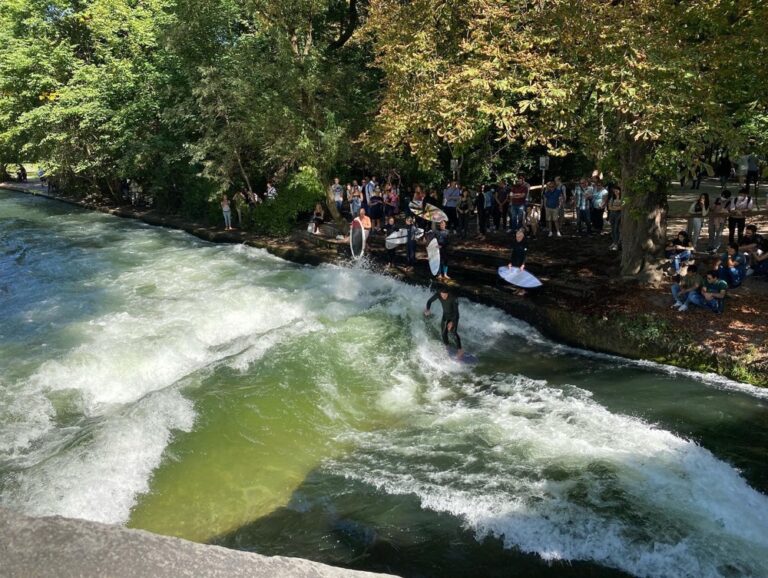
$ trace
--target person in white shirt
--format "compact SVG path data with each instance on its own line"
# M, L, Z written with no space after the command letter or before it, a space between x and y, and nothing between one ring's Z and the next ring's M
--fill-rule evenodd
M592 226L599 235L602 231L604 223L604 213L608 195L608 191L598 179L595 184L591 207L591 214Z
M592 222L590 212L592 199L594 192L593 188L589 184L587 178L582 178L574 190L574 203L577 216L576 224L578 233L582 233L591 234L592 230Z

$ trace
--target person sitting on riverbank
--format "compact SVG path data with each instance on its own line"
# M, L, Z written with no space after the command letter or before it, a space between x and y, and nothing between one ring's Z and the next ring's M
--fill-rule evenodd
M314 210L312 218L313 231L312 229L313 234L319 234L320 228L324 221L324 210L321 203L317 203Z
M761 235L757 235L756 249L751 256L750 265L754 275L759 276L768 275L768 239L767 239Z
M728 243L727 251L721 257L721 262L718 268L718 277L726 282L730 288L735 288L741 285L746 275L746 263L744 255L739 252L739 244L735 242Z
M671 266L675 274L680 274L681 263L690 260L692 253L692 249L689 237L686 231L680 231L675 239L668 242L666 249L666 255L670 260Z
M756 225L751 224L746 226L742 242L739 245L739 250L747 257L747 265L750 266L755 259L756 254L760 246L762 246L764 240L762 236L758 234Z
M712 270L706 274L705 284L700 293L704 301L702 306L707 307L715 313L722 313L724 309L724 300L726 296L728 287L727 282L718 278L718 271ZM695 305L702 305L696 301Z
M685 267L685 273L680 282L672 285L671 291L674 301L672 308L676 308L681 311L687 311L689 306L690 300L693 295L699 296L704 280L698 272L697 265L692 264Z

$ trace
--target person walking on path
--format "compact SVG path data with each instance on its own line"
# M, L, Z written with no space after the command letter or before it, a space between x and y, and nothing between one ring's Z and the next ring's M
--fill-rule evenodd
M446 289L442 288L431 296L426 305L424 313L425 317L431 316L431 305L438 299L442 307L441 334L442 341L446 347L450 347L450 342L449 337L451 337L456 346L456 358L461 359L464 353L458 331L459 317L460 319L459 311L458 298Z

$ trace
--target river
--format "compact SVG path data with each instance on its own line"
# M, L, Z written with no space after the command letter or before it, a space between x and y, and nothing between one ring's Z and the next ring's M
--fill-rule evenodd
M354 568L387 571L406 576L602 576L705 577L768 576L768 391L713 376L577 350L548 341L526 324L495 309L461 300L461 332L466 348L480 357L478 366L462 365L448 358L439 340L439 321L421 315L429 293L359 267L298 266L247 246L209 244L186 234L79 209L40 198L0 191L0 505L34 515L64 514L268 554L292 555Z

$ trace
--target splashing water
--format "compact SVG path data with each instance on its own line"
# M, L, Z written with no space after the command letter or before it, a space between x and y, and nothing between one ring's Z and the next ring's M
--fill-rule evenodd
M0 505L39 515L59 514L139 527L201 541L219 540L260 519L267 525L276 513L296 507L308 477L325 475L336 486L313 501L330 513L334 508L332 495L353 494L361 484L375 497L415 497L422 511L454 517L480 542L492 536L510 550L535 554L544 560L588 561L639 576L768 576L768 512L766 459L768 424L764 392L734 382L573 350L548 342L528 326L493 309L462 301L460 333L482 363L472 368L450 360L439 341L438 323L420 315L429 293L357 267L300 267L243 246L213 246L182 234L75 210L45 201L0 193L0 319ZM319 540L292 554L311 556L321 550Z

